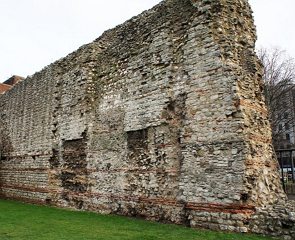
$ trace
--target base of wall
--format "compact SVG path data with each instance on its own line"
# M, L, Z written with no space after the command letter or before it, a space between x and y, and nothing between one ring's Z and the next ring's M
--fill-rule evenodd
M289 240L295 239L295 201L284 201L280 202L275 205L262 208L256 208L248 206L210 204L185 203L165 202L157 201L153 202L135 201L125 201L121 199L113 199L109 198L104 200L93 197L88 197L76 196L68 194L66 198L56 201L52 201L45 196L42 192L33 198L31 197L35 194L19 190L18 194L7 191L0 193L0 198L14 200L41 205L49 205L58 207L83 210L107 214L114 214L142 218L149 220L182 225L194 228L203 228L218 231L226 231L244 233L253 233L278 237L282 237L282 239Z
M250 231L254 233L268 235L276 237L281 237L286 240L291 240L295 239L295 201L283 201L274 205L263 208L258 208L256 212L251 218L250 225Z

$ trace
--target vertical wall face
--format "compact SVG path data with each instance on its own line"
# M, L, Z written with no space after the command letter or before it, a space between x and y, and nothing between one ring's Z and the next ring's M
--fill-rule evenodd
M143 217L223 230L248 231L250 217L257 207L263 206L285 197L280 186L276 163L271 146L271 135L261 92L260 66L254 52L255 32L250 9L246 1L227 0L211 1L167 0L150 10L103 34L99 39L61 60L47 67L43 71L24 81L0 98L1 120L2 157L0 175L2 196L42 201L60 206Z
M88 74L84 74L87 64L83 67L77 67L79 61L84 61L83 57L78 58L74 53L66 58L47 67L40 72L18 84L10 91L1 96L0 103L0 143L1 159L0 163L1 195L5 197L36 202L53 202L60 197L60 187L67 189L72 173L67 173L68 169L76 169L78 164L72 164L73 161L82 161L85 166L86 150L87 114L88 105L86 90ZM83 55L83 48L79 52ZM61 164L66 170L60 168Z
M24 198L36 201L42 200L46 197L47 175L48 160L50 156L51 144L50 128L52 113L52 107L49 103L53 100L51 90L53 86L50 81L50 75L41 73L36 75L34 79L29 79L19 84L13 89L1 96L0 103L0 137L2 142L0 168L1 193L8 197L11 197L19 199ZM42 79L42 81L37 80Z
M133 212L140 215L152 215L147 210L156 205L157 212L164 212L172 205L176 209L183 210L184 203L187 209L197 209L205 206L210 211L216 211L220 208L230 207L232 211L239 211L241 207L250 210L251 206L264 205L284 196L279 182L276 163L271 147L271 136L261 92L260 66L254 51L255 31L249 6L245 1L218 1L214 3L203 1L166 1L149 13L127 23L97 40L94 44L102 45L107 37L111 46L101 53L94 78L93 125L90 143L90 152L89 163L100 168L92 169L93 185L90 193L109 211ZM111 202L116 202L117 206L112 206Z
M238 130L243 136L244 142L243 151L245 168L243 182L244 186L241 195L245 202L256 205L263 206L275 202L279 199L284 199L285 195L282 191L278 173L278 165L273 151L270 127L267 117L267 113L262 92L262 87L261 66L255 54L254 49L256 38L254 26L250 8L246 1L233 1L221 1L212 6L212 12L219 20L214 23L212 28L215 41L218 43L220 49L222 61L224 65L223 69L234 81L232 85L232 96L235 101L235 105L236 109L232 111L232 116L239 115L240 121Z
M167 1L154 10L153 14L136 19L111 33L111 45L123 50L115 52L108 48L100 57L104 60L97 66L97 73L94 79L95 96L92 135L89 162L93 167L91 176L93 184L90 189L95 200L108 211L151 217L158 219L165 218L180 222L185 216L184 205L188 203L192 206L209 203L230 204L239 202L243 187L244 155L232 156L243 149L243 136L237 132L240 120L226 117L225 110L235 107L231 91L233 80L227 80L223 74L219 48L215 43L208 23L200 24L200 13L198 8L193 7L190 1ZM100 44L103 38L95 44Z
M56 77L56 81L53 104L52 131L52 154L49 160L48 181L48 192L46 201L49 203L62 206L71 206L77 208L82 208L82 203L78 200L74 199L67 195L69 191L73 192L77 194L82 194L86 192L88 186L87 179L87 163L86 159L87 151L88 129L89 100L87 94L87 89L91 64L90 56L86 54L89 49L82 48L63 59L55 65L60 66L60 71Z

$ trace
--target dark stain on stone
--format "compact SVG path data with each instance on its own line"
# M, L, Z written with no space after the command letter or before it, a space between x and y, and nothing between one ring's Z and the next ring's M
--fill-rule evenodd
M52 151L52 155L49 160L50 168L52 169L58 167L59 165L58 150L54 149Z
M62 188L69 190L76 192L82 193L86 192L88 184L87 183L87 171L86 166L87 168L86 155L86 138L84 134L82 139L67 140L63 142L63 150L62 154L63 162L63 168L61 173L60 178L62 182Z
M249 198L249 195L246 193L242 193L241 195L241 199L243 202L247 202Z
M148 144L147 145L147 140L148 130L146 129L141 129L143 130L131 131L127 132L127 141L128 149L129 151L133 151L135 152L139 149L147 150Z

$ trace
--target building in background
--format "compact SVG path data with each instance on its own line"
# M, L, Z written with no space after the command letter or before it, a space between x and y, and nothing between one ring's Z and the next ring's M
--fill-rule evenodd
M273 115L278 119L275 119L273 128L274 134L274 147L277 149L286 149L295 148L295 87L294 87L287 89L289 90L284 93L283 93L278 105L277 109L275 110L276 112L277 113Z
M272 124L273 130L273 141L277 156L281 169L281 174L283 181L282 181L285 192L291 195L295 195L295 85L292 84L291 86L288 86L288 90L281 95L279 103L274 115L272 115L276 117L275 121L276 125Z
M0 84L0 94L2 94L9 90L10 89L16 84L20 81L21 81L25 78L15 75L13 75L13 76L6 80L5 82L1 83Z

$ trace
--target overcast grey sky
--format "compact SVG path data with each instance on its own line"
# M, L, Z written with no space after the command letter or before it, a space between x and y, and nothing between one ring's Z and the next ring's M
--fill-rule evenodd
M113 27L136 15L160 2L160 0L110 0L106 1L98 0L0 0L0 82L5 80L14 74L20 75L24 77L42 69L43 67L75 50L82 45L92 41L101 35L103 31ZM295 14L293 14L295 7L295 0L249 0L252 6L254 13L259 37L258 46L279 46L284 49L286 49L291 56L295 57L295 31L293 25L295 22Z

